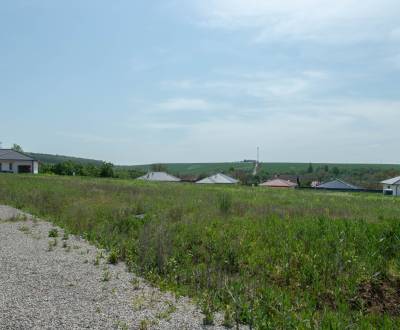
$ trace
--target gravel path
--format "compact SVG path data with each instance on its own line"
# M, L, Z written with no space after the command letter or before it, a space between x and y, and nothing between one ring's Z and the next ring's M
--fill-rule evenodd
M58 228L58 238L49 238L49 231L56 227L49 223L39 220L12 208L0 205L0 329L206 329L225 329L221 326L206 327L202 326L203 316L195 305L186 298L175 298L172 294L163 292L150 286L143 280L126 271L126 267L122 262L114 266L106 263L104 258L105 252L97 249L78 237L70 236L64 241L62 229ZM216 323L221 325L221 316L217 317Z

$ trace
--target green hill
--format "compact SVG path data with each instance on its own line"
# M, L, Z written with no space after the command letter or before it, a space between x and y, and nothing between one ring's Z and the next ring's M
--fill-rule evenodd
M87 164L100 165L103 161L90 159L76 157L61 155L46 154L38 153L33 153L29 152L31 153L25 153L27 154L34 158L43 163L50 164L56 164L68 161L71 161L75 163L83 164Z
M168 172L176 174L185 175L191 175L210 174L218 172L227 172L233 169L237 170L252 171L254 167L254 163L236 162L227 162L225 163L171 163L163 164L166 168ZM129 166L119 166L119 168L124 169L132 169L139 170L147 172L147 171L151 170L152 166L150 163L145 165Z
M243 170L247 172L253 171L254 163L248 162L227 162L225 163L171 163L163 164L167 169L168 172L182 175L189 175L210 174L218 172L226 172L232 169L237 170ZM389 170L400 171L400 164L345 164L335 163L331 164L327 163L313 163L312 165L315 170L326 166L331 169L336 167L340 171L368 170L375 171L382 171ZM273 174L285 173L286 174L297 174L306 172L309 166L309 163L262 163L260 167L260 171L264 171ZM147 171L151 169L151 163L146 165L128 166L120 166L121 169L133 169Z

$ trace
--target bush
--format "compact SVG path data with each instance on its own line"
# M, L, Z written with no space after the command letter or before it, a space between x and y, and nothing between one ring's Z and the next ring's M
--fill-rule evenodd
M109 253L107 260L109 264L114 264L114 265L118 263L119 256L118 255L118 251L114 249Z
M54 228L50 230L48 236L48 237L57 238L58 236L58 230L55 228Z

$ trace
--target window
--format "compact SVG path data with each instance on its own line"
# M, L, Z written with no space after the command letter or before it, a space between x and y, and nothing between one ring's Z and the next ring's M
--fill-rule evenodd
M12 171L13 169L13 164L11 163L9 163L9 170Z

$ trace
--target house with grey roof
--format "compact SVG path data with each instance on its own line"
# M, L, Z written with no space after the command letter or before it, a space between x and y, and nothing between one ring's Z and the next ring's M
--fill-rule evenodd
M0 172L7 173L27 173L38 174L39 170L39 162L35 159L21 152L16 151L11 149L0 149Z
M383 193L386 195L400 196L400 176L394 178L382 181L381 184L383 184Z
M320 184L315 187L317 189L336 190L346 191L357 190L362 190L362 188L360 188L344 181L339 179L336 179L331 181Z
M203 179L196 182L196 184L236 184L240 181L233 178L221 173L217 173L217 174L211 176Z
M138 180L150 181L161 182L179 182L182 180L178 178L165 172L150 172L145 175L138 178Z

